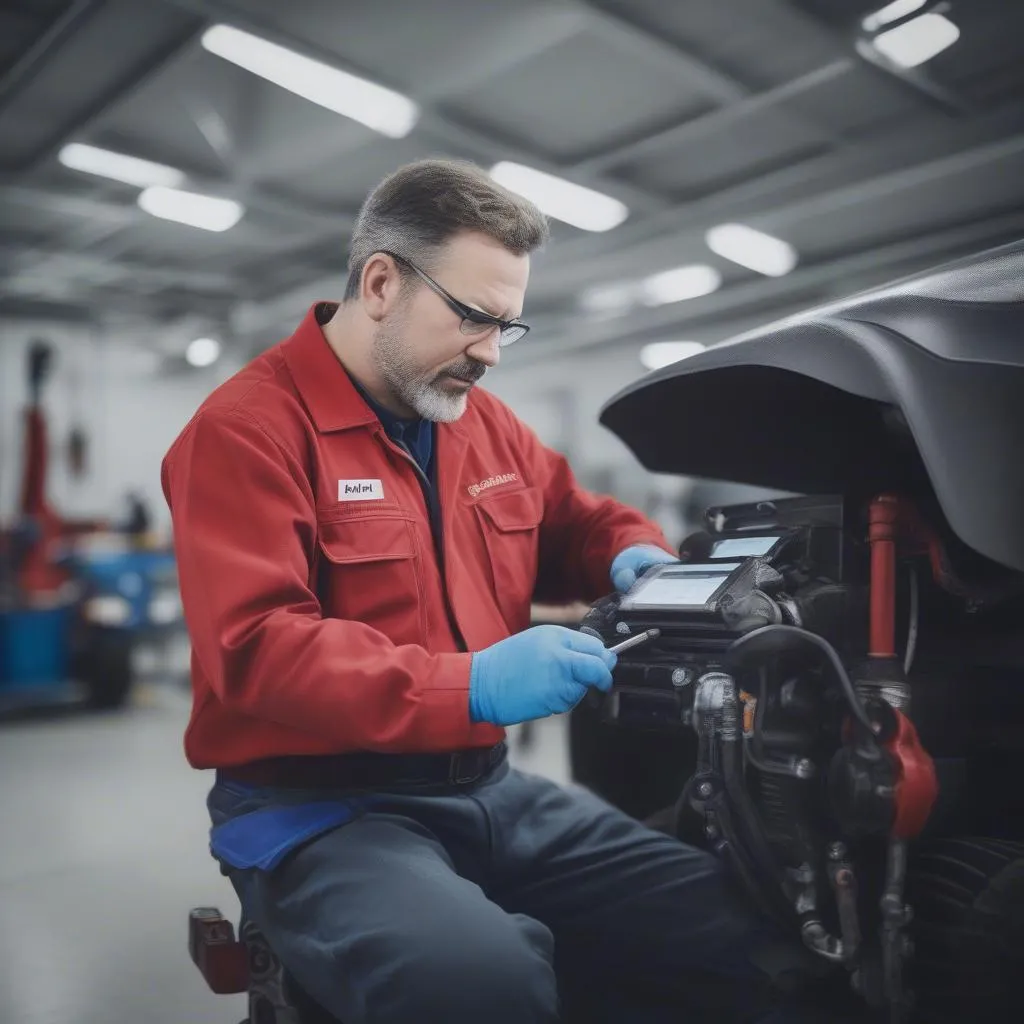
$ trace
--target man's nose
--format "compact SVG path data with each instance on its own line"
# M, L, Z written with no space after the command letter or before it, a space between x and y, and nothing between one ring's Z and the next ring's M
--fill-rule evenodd
M468 356L490 368L494 367L498 364L500 357L499 341L500 337L500 328L495 325L491 330L476 338L465 350Z

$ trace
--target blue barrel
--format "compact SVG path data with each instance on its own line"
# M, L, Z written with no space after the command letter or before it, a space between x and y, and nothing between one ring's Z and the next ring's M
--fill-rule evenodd
M0 611L0 689L34 686L63 685L69 678L71 605L48 609L22 609L10 611Z

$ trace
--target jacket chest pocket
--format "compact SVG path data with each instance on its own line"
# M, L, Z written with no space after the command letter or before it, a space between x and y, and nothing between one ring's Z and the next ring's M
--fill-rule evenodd
M426 609L422 594L422 569L412 520L406 514L375 509L373 514L320 513L318 529L321 560L317 584L324 616L363 622L386 635L395 643L423 643L426 635Z
M530 622L530 605L535 586L538 566L539 528L543 517L543 498L537 488L527 487L513 491L489 495L474 506L487 551L495 597L508 628L514 633L527 628Z

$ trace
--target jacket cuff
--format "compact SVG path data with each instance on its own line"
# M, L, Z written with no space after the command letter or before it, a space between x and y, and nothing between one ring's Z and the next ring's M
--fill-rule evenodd
M506 730L488 723L475 723L471 720L469 699L472 653L435 654L435 670L430 675L423 692L423 729L430 748L440 751L451 751L492 746L504 740Z

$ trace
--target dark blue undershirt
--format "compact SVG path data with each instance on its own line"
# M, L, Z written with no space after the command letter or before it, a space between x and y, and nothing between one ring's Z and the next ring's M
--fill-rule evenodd
M398 416L387 409L373 398L360 383L351 378L354 385L368 406L375 412L389 437L398 444L408 450L428 480L433 482L434 422L420 418L406 419Z

